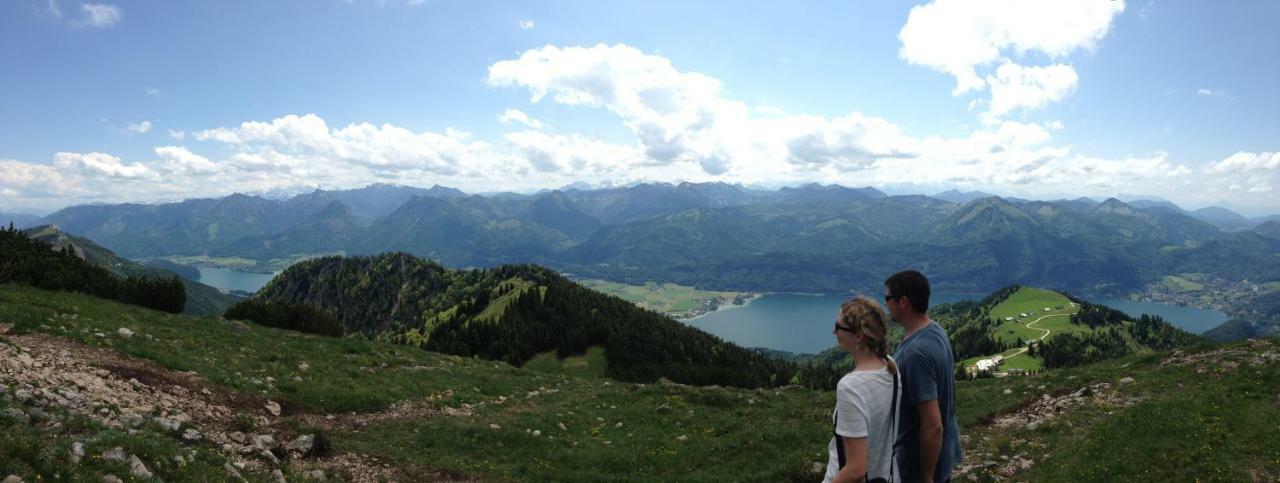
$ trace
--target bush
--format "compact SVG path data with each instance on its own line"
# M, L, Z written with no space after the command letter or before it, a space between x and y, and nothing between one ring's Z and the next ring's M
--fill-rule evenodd
M230 319L248 320L266 326L332 337L341 337L344 333L342 325L335 316L330 313L307 305L278 302L266 302L255 299L249 299L237 303L225 312L224 317Z

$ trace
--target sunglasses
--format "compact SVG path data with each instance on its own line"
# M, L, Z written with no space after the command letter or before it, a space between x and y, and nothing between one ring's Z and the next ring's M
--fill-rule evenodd
M849 327L844 326L838 323L836 323L835 325L834 323L834 328L833 332L836 331L843 330L847 331L851 333L857 333L857 331Z
M886 303L900 298L904 296L902 295L886 295L885 294L884 299Z

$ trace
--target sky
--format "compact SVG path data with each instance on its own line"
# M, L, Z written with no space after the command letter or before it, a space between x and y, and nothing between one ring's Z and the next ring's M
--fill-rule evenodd
M1280 213L1280 28L1280 2L1256 0L1229 2L1066 0L763 2L486 2L323 0L259 2L0 0L0 211L42 214L73 204L165 201L232 194L354 188L374 183L453 186L472 193L552 189L576 183L605 187L640 182L720 181L767 189L812 182L876 187L893 194L969 190L1034 199L1158 196L1190 209L1220 205L1250 216Z

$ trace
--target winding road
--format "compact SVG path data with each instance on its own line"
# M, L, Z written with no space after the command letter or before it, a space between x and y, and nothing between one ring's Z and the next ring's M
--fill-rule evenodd
M1066 313L1062 314L1051 314L1042 316L1033 321L1026 324L1027 328L1044 331L1044 333L1038 340L1042 341L1051 334L1051 330L1034 327L1031 326L1049 317L1064 316L1070 316L1070 313ZM1004 357L1006 359L1011 358L1017 355L1027 352L1028 348L1024 346L1019 351Z

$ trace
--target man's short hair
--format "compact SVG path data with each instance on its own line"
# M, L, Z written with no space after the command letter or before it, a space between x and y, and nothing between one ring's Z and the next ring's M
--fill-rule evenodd
M894 274L885 281L885 287L889 290L889 295L898 296L906 296L909 300L912 307L915 311L922 314L927 313L930 295L930 286L926 277L917 270L905 270Z

